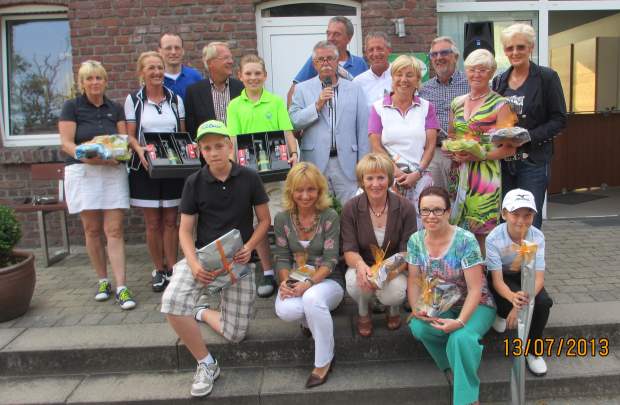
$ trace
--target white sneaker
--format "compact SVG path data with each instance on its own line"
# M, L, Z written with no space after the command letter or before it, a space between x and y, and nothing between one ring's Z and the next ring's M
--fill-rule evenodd
M547 366L545 361L542 357L538 356L528 355L526 358L526 365L530 372L536 376L540 377L546 375L547 371Z
M505 332L506 328L506 319L499 317L501 316L496 315L495 320L492 326L492 327L496 332L501 333Z
M202 397L211 393L214 381L219 377L220 369L216 359L214 364L199 363L194 377L190 392L193 397Z

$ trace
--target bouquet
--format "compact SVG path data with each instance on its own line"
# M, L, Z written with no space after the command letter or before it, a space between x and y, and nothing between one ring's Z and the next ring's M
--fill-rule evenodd
M294 255L296 264L295 268L291 273L289 277L294 280L302 282L312 277L316 270L314 266L307 264L307 259L308 255L305 251L303 252L296 252Z
M247 276L251 270L249 264L243 264L233 263L232 256L243 247L243 243L240 232L234 229L215 240L197 251L198 258L203 268L207 271L216 273L217 278L206 287L207 294L214 294L234 284L240 279ZM180 265L187 265L185 258L175 265L175 268Z
M388 248L384 251L376 246L372 245L371 250L374 256L375 262L370 268L368 279L369 282L380 290L387 281L390 281L399 274L399 271L405 263L405 259L401 253L396 253L385 260L384 258Z
M470 153L480 159L484 159L486 152L482 145L471 135L467 135L463 138L459 139L448 139L442 142L443 148L451 152L466 152Z
M104 160L109 160L126 161L130 159L131 155L129 151L128 144L127 135L116 135L102 135L96 136L91 140L81 144L76 147L75 154L75 159L92 158L100 158Z
M426 276L422 274L417 282L420 287L421 293L416 304L415 310L418 312L425 312L428 317L436 317L450 309L460 298L461 294L457 285L447 282L441 278L430 276Z

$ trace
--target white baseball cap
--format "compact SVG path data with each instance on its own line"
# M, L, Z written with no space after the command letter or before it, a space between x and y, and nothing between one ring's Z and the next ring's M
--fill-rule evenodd
M533 194L529 191L522 189L513 189L506 194L503 201L502 208L512 212L520 208L529 208L537 212L535 201Z

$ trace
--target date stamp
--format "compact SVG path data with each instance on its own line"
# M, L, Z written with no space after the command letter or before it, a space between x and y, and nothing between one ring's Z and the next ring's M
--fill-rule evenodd
M605 357L609 355L609 338L585 338L581 337L577 338L554 338L550 337L546 338L532 339L523 340L515 337L507 337L503 339L503 353L505 357L514 357L532 355L536 356L577 357Z

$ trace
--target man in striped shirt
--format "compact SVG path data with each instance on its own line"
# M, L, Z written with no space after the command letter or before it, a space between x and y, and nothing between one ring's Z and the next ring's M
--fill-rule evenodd
M434 39L431 43L429 57L436 76L425 82L419 92L419 96L429 101L434 105L441 127L437 139L437 146L429 168L433 178L434 185L448 189L448 176L451 164L451 160L444 156L441 151L441 141L446 138L449 124L450 104L454 98L469 92L469 85L463 72L456 70L459 52L453 39L443 36Z

